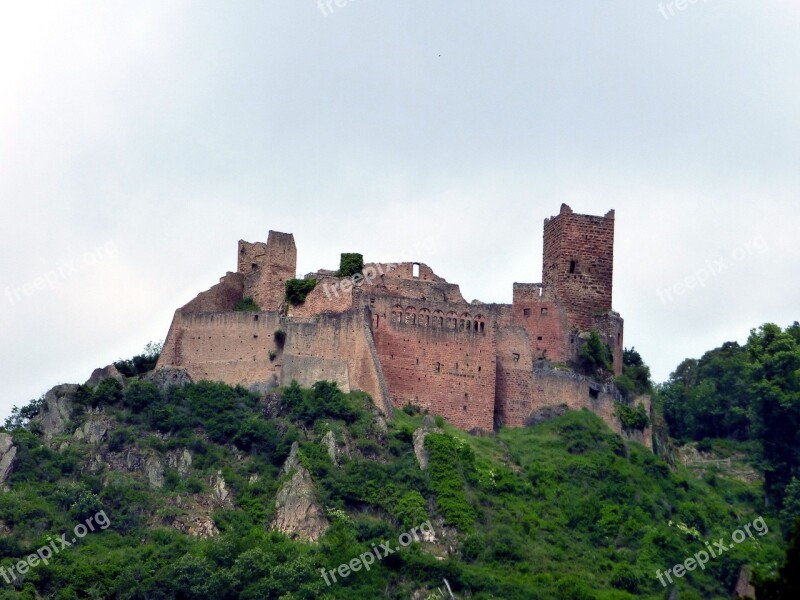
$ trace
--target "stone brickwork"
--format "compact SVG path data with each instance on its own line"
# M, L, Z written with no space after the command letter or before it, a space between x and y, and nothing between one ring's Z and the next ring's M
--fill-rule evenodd
M267 243L239 241L238 273L228 273L219 283L177 311L157 367L184 367L193 380L211 379L263 389L296 380L306 386L323 379L336 381L343 390L366 390L386 414L409 403L444 417L459 428L489 430L501 426L520 427L549 407L587 408L599 414L616 431L621 431L613 388L605 389L568 369L589 330L596 329L613 352L615 372L621 372L623 321L611 308L614 220L613 210L603 217L576 214L564 204L558 216L545 220L544 235L543 283L514 283L512 304L466 303L457 284L449 283L424 263L367 263L362 274L339 279L334 271L321 270L305 275L317 279L317 285L298 307L285 303L285 281L296 277L296 251L293 235L270 231ZM233 312L236 303L250 295L263 310L257 313ZM273 335L278 328L286 333L285 343L279 347ZM640 437L649 447L647 431Z
M564 301L571 323L584 330L591 329L593 316L597 313L611 310L613 266L614 212L610 210L605 217L575 214L563 203L559 215L545 219L542 282Z
M395 297L384 297L372 307L373 320L372 332L394 406L415 405L445 417L453 424L466 429L478 428L491 430L493 425L496 355L493 330L487 330L485 316L480 312L467 312L475 307L438 302L424 302Z
M269 230L267 243L251 243L239 240L238 263L239 272L245 276L244 297L251 297L264 310L279 310L284 301L286 280L296 278L296 264L297 254L293 235Z

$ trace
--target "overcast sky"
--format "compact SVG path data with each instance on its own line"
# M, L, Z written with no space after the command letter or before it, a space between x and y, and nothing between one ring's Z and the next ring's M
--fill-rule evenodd
M578 213L601 214L616 208L614 306L625 319L625 344L639 349L657 380L664 380L680 361L732 340L745 341L749 329L769 321L785 326L797 319L800 290L800 4L795 0L706 0L680 6L648 0L598 2L355 0L318 4L316 0L266 0L246 2L5 2L0 11L0 416L60 383L86 381L93 368L139 352L148 341L164 339L174 310L236 267L237 240L265 241L269 229L294 233L300 273L337 266L340 252L361 251L367 260L419 260L461 288L467 301L511 302L512 283L541 281L542 223L566 202Z

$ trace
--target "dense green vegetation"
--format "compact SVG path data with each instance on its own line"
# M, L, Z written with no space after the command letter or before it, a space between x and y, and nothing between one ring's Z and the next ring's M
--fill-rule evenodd
M759 453L759 467L764 471L767 500L778 507L782 506L789 486L800 473L800 325L796 322L785 329L773 324L766 324L752 331L745 346L730 342L706 353L699 359L685 359L659 389L658 400L672 436L680 440L701 440L719 438L756 442ZM794 515L800 516L800 506ZM796 487L795 497L800 496Z
M608 374L613 372L612 355L608 345L603 342L596 330L592 330L587 339L582 342L578 355L577 365L584 374L595 377L602 380L606 378Z
M234 311L249 312L259 312L262 310L252 297L245 297L234 306Z
M94 532L7 584L0 575L0 598L200 599L406 598L423 589L430 599L446 579L458 598L625 600L635 598L665 599L667 592L656 576L762 516L770 531L753 536L674 582L682 600L728 598L743 565L754 570L760 599L796 598L800 531L800 482L797 478L798 324L784 330L768 324L753 332L745 347L727 344L695 361L685 360L667 382L656 389L654 418L663 418L676 436L720 457L749 451L766 482L739 481L712 465L697 473L668 463L648 450L611 432L599 417L587 411L572 412L532 427L473 437L435 418L443 433L429 433L424 442L429 468L420 471L411 442L425 415L411 405L384 424L366 393L344 393L332 382L318 382L309 390L293 384L267 395L208 381L162 390L140 376L143 362L131 359L125 386L112 378L78 390L72 421L64 432L45 442L37 418L42 400L16 410L6 424L17 449L16 463L0 502L0 568L8 568L102 509L111 526ZM293 443L299 443L299 463L310 472L316 499L331 525L318 543L301 542L271 530L276 496L286 478L280 471ZM414 543L329 586L320 575L427 521L435 524L436 543ZM649 371L635 349L625 350L621 389L628 398L650 391ZM153 487L142 470L110 468L102 462L160 457L164 465L162 487ZM220 532L211 539L197 539L177 530L200 510ZM71 434L102 415L111 425L98 447ZM637 430L650 420L642 408L617 405L624 427ZM220 477L225 481L233 503L199 510ZM187 449L192 457L190 469L181 474L164 457ZM605 352L588 338L587 351L598 374ZM341 451L333 461L321 439L332 435Z
M359 253L342 253L340 259L340 265L336 275L339 277L351 277L362 272L364 268L364 262L363 255Z
M623 352L623 373L615 378L615 384L625 398L630 398L639 395L652 393L652 384L650 378L650 369L644 362L641 356L634 348L629 349L625 348Z
M123 360L121 359L114 363L115 367L126 377L130 377L143 374L155 368L163 346L163 342L149 342L142 353L137 355L130 359Z
M110 452L191 449L192 472L184 478L168 468L162 489L152 489L138 474L104 470L89 473L83 467L96 450L74 440L57 452L66 435L47 446L36 433L22 427L13 431L20 461L10 480L10 491L0 496L0 519L11 531L0 539L0 565L6 567L42 546L47 535L71 531L77 521L102 508L112 522L108 530L95 532L20 578L15 594L10 584L0 587L0 598L48 596L55 598L406 598L421 587L433 590L446 578L459 598L663 598L663 590L654 575L701 549L701 541L724 535L756 517L760 491L718 476L696 481L681 471L673 473L662 460L636 444L627 444L591 412L573 412L533 428L502 431L498 437L474 437L443 424L445 432L426 436L430 468L421 472L412 451L412 433L423 417L399 411L385 433L378 425L370 398L362 393L345 394L331 382L320 382L307 390L293 384L281 391L268 419L262 399L244 389L206 381L162 392L148 381L132 380L124 387L108 379L94 389L83 389L84 407L73 419L77 428L95 405L117 422L101 448ZM283 462L293 441L300 442L300 462L310 471L318 499L333 525L318 545L299 542L269 530ZM781 560L779 535L773 533L738 546L703 570L677 582L684 598L725 598L741 566L746 563L769 573ZM218 509L212 515L221 535L209 540L192 539L170 527L183 511L174 500L209 493L209 479L220 472L234 495L234 508ZM319 575L322 568L331 569L427 520L437 523L438 544L414 544L329 587ZM335 467L319 439L328 431L351 446L352 458Z
M286 290L286 300L291 304L296 306L303 303L310 292L316 287L317 281L314 277L307 279L290 279L285 282Z

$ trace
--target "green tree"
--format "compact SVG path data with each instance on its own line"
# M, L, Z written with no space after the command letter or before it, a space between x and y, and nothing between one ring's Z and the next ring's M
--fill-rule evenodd
M596 330L592 330L588 339L584 340L581 346L578 357L578 362L580 367L585 374L602 378L608 373L613 371L612 358L608 345L603 342Z
M364 262L363 255L358 253L341 253L340 264L337 274L338 277L350 277L362 272L364 268Z

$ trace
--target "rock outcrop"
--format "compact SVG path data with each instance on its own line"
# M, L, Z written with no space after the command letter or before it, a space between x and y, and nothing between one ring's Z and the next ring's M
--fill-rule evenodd
M215 524L212 516L216 506L210 495L202 494L189 494L173 497L167 497L166 502L167 507L178 512L171 520L161 520L160 524L167 524L181 532L196 538L207 539L218 535L219 531Z
M321 508L315 500L314 489L310 474L299 462L298 456L299 448L295 441L282 470L283 475L289 475L289 479L282 485L276 496L276 515L271 527L294 538L300 538L311 541L316 541L326 532L330 525Z
M104 380L110 378L116 379L119 383L124 385L125 381L125 378L119 370L112 364L102 368L98 368L94 370L85 385L93 387L97 386Z
M192 456L188 449L177 449L167 452L165 456L165 462L167 467L177 470L178 474L182 477L186 477L189 473L192 465Z
M221 508L229 508L233 506L230 496L230 491L226 488L226 483L220 470L218 473L210 478L210 484L212 489L211 498L216 505Z
M104 467L111 471L130 473L138 473L145 476L150 486L154 488L161 488L164 484L164 465L160 457L151 451L143 452L133 446L120 452L110 452L103 455L97 455L90 461L88 469L92 472L100 471Z
M16 458L16 448L13 443L13 438L11 434L7 433L0 433L0 485L4 485L13 470Z
M62 384L51 388L45 395L45 402L40 412L32 419L32 423L38 423L45 439L49 441L52 437L64 432L71 418L73 410L73 401L79 386L74 384Z
M193 381L191 377L185 368L173 367L163 367L155 370L145 376L145 379L155 384L162 392L173 386L182 387L189 384Z
M332 430L329 430L323 437L321 440L321 444L325 447L330 458L334 465L338 467L342 464L343 460L351 458L352 454L346 436L343 444L340 445L337 441L336 436Z
M421 470L425 470L428 466L429 456L424 444L425 438L431 433L442 433L442 430L437 427L434 420L430 415L426 415L421 426L413 432L413 446L416 457Z
M113 426L112 420L100 413L91 413L85 423L75 431L73 436L76 440L85 442L91 444L96 445L105 440Z

